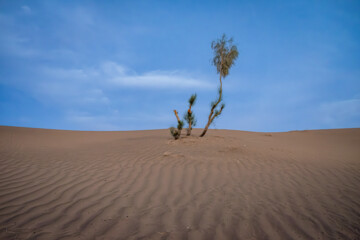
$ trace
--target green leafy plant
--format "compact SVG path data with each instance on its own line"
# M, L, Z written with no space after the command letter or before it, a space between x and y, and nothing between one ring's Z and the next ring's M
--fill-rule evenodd
M238 56L238 52L237 47L233 43L233 38L228 39L224 33L222 38L212 42L211 47L214 51L213 64L216 68L219 75L220 85L218 91L218 95L215 101L211 102L211 108L207 123L203 131L199 137L203 137L214 120L216 118L221 115L222 112L225 107L225 103L222 103L223 99L222 92L222 78L225 78L229 73L229 69L231 68Z
M170 133L174 138L176 140L180 138L182 129L183 129L184 123L178 116L178 113L175 109L174 112L178 122L177 128L171 127L169 128L170 132Z
M189 109L188 109L187 113L184 114L184 118L185 120L188 124L187 132L187 136L189 136L191 135L192 127L196 125L196 121L194 113L192 111L192 106L195 104L197 96L196 93L192 95L191 96L188 101L189 105Z

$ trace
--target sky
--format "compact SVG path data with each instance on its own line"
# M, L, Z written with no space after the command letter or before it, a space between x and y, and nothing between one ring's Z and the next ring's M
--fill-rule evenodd
M239 56L229 74L223 81L223 91L226 107L220 117L215 120L211 128L269 132L312 129L345 128L360 127L360 1L355 0L323 1L295 1L70 1L8 1L0 0L0 125L73 130L130 130L163 129L176 126L175 109L182 115L186 112L190 94L197 93L198 99L192 110L197 118L197 128L202 128L206 125L211 103L216 97L219 78L215 68L211 63L213 55L210 43L225 34L233 39L239 50Z

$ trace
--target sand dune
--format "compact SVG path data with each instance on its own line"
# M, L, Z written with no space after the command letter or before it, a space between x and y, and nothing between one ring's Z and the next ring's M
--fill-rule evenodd
M7 239L306 239L360 239L360 129L349 129L306 131L296 131L284 133L259 133L223 130L211 130L204 138L186 137L176 141L172 140L167 130L116 132L84 132L5 127L0 127L0 239ZM201 131L195 129L194 134L198 135Z

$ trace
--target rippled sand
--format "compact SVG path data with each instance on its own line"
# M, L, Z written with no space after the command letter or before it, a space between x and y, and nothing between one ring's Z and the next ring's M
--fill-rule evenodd
M223 130L210 130L204 138L189 137L176 141L172 140L167 130L116 132L84 132L5 127L0 127L0 239L207 239L360 239L360 129L349 129L289 132L285 133L259 133ZM194 134L199 136L200 130L195 129Z

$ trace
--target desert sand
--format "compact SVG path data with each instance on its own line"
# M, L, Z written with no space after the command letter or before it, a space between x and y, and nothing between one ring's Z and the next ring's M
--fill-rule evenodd
M198 138L200 130L195 128L193 137L185 137L176 141L172 139L167 129L142 131L94 132L51 130L1 126L0 131L0 239L207 239L360 239L360 129L344 129L264 133L224 130L210 130L204 138Z

